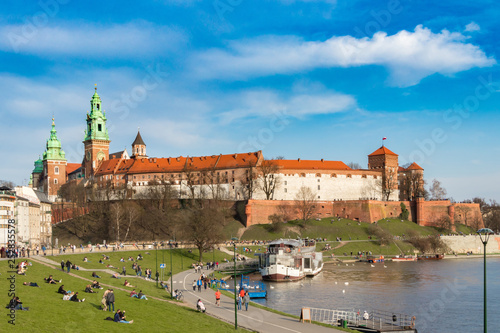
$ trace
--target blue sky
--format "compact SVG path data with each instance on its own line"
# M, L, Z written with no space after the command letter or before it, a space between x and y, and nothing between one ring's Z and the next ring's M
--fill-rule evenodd
M325 159L357 162L366 167L368 154L380 147L382 137L387 137L385 145L400 156L400 164L416 161L424 168L426 180L439 179L455 201L477 196L500 200L499 97L500 93L498 1L417 1L253 0L166 0L131 2L115 1L74 1L66 0L12 1L2 3L0 19L0 88L4 158L0 164L0 178L26 184L35 160L43 153L54 114L59 137L69 162L82 162L86 111L96 83L107 114L112 151L129 149L139 126L149 154L157 157L206 155L262 150L266 157L283 156L288 159Z

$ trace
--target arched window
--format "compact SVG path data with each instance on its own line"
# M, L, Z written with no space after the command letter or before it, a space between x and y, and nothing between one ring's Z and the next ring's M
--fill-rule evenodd
M56 177L54 180L54 184L58 184L58 180Z
M57 165L54 169L54 173L57 174L59 174L59 168Z

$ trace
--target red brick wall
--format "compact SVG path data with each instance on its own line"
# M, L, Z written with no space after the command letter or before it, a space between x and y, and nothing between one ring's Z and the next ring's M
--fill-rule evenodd
M358 200L354 201L316 201L317 211L314 217L338 217L367 222L374 222L384 218L397 218L401 212L400 201L389 201ZM418 220L420 225L427 226L435 226L443 217L447 217L453 220L457 223L466 223L468 225L476 227L474 223L479 227L484 225L478 204L452 204L448 201L423 201L419 203L403 201L409 212L409 220L417 222L417 215L420 214ZM279 213L278 206L285 205L291 206L289 212L293 212L293 207L294 201L253 200L249 200L246 209L247 220L246 225L247 227L254 224L265 224L270 223L268 216ZM300 218L298 213L292 214L292 219ZM458 216L458 211L462 213ZM454 217L449 215L454 213Z

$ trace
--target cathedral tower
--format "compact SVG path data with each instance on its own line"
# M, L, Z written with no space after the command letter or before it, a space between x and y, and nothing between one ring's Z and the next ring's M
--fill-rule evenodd
M84 159L82 164L85 178L89 178L93 176L101 161L109 159L109 146L110 142L106 125L107 118L106 120L105 112L102 108L101 100L97 92L97 88L95 88L95 92L90 102L91 106L90 113L87 113L87 126L85 132L84 146L85 152Z
M57 195L60 186L66 182L66 170L67 162L64 151L61 148L61 143L58 139L55 127L54 118L52 118L52 127L50 136L46 143L46 149L43 155L42 164L43 162L43 171L41 177L40 182L43 187L43 192L49 196L49 200L53 200Z

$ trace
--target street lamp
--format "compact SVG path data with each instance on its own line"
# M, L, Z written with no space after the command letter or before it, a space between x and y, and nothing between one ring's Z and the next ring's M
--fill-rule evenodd
M484 265L483 263L484 269L484 295L483 300L484 304L483 306L484 316L483 321L484 319L484 333L487 333L487 289L486 268L486 249L487 243L491 234L495 234L494 233L491 229L487 228L483 228L477 231L477 233L478 233L482 243L483 243L484 249L483 253L484 255Z
M239 239L235 237L230 238L233 242L233 250L234 258L233 256L234 278L234 291L235 311L235 330L237 330L237 292L236 287L237 283L236 272L236 241Z
M173 300L173 272L172 255L172 240L169 240L170 256L170 265L171 285L171 297Z
M156 274L155 272L156 280L156 285L158 289L158 257L157 253L158 249L157 244L158 243L154 242L156 258Z

